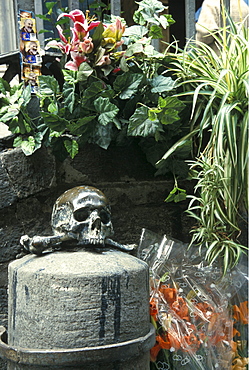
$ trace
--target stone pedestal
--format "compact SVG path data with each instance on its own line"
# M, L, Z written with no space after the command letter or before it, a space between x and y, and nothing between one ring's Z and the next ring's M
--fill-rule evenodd
M48 253L40 257L28 255L9 264L9 322L8 345L14 348L27 349L28 354L19 355L23 364L11 363L9 369L40 369L40 365L47 365L52 369L54 365L61 369L69 366L74 369L97 370L145 370L149 369L149 349L154 343L153 333L150 328L149 311L149 300L148 267L143 261L120 251L100 249L96 250L86 249L75 252L64 252ZM36 367L30 367L31 363Z

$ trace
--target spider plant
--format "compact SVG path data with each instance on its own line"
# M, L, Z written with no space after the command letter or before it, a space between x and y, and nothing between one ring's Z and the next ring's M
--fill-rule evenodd
M211 264L216 260L222 260L224 274L238 262L242 252L246 252L247 247L239 242L239 238L241 231L240 226L244 220L247 213L248 165L248 118L249 82L249 31L243 23L235 24L223 7L223 22L224 26L212 34L219 46L220 53L218 56L207 44L201 43L193 45L189 43L182 52L174 54L173 68L182 89L181 95L183 99L192 104L191 127L189 134L181 139L169 150L158 163L158 167L177 148L182 146L189 140L196 144L194 156L195 160L191 162L190 169L194 171L196 182L195 192L189 204L188 214L196 219L198 225L192 231L192 243L206 247L206 259Z

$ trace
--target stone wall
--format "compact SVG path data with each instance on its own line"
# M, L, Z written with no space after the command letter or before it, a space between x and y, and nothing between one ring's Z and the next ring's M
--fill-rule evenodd
M184 212L186 206L185 202L178 204L163 202L173 186L173 182L160 178L154 178L154 168L147 163L139 147L133 146L126 148L111 148L106 151L92 145L88 145L72 160L67 159L62 163L56 161L53 155L49 154L45 149L41 149L30 156L26 157L20 149L5 149L0 152L0 241L0 325L7 327L7 269L9 262L22 252L19 242L21 235L27 234L31 237L35 235L51 235L50 219L53 203L66 190L78 185L89 185L99 188L109 199L112 209L112 218L115 234L113 239L121 243L139 243L142 228L148 229L161 235L165 234L185 242L189 240L190 221Z

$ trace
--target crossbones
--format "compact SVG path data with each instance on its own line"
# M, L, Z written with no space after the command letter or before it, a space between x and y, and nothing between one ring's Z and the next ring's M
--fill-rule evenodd
M99 190L93 187L87 186L78 186L63 193L56 201L53 208L51 219L51 224L54 236L35 236L31 238L27 235L23 235L20 240L20 243L26 251L39 255L49 249L63 249L63 246L68 245L86 246L87 245L98 247L114 247L126 252L131 252L135 249L135 245L123 245L108 238L114 234L111 219L111 212L109 202L103 193Z

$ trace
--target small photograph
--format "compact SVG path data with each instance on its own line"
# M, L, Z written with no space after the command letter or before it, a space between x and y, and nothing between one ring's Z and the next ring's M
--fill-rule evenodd
M20 10L20 14L19 12L20 18L33 18L32 16L32 12L25 10Z
M35 66L27 64L23 64L23 77L25 85L25 86L30 85L31 87L31 91L35 93L38 92L38 76L41 75L41 67L39 66Z
M31 63L38 64L42 62L42 59L40 54L40 50L39 41L30 41L28 42L24 42L24 46L21 50L21 51L23 55L23 62L26 63Z
M20 20L20 24L21 30L20 28L21 35L21 39L24 41L34 41L37 39L36 36L36 23L34 18L21 18Z

